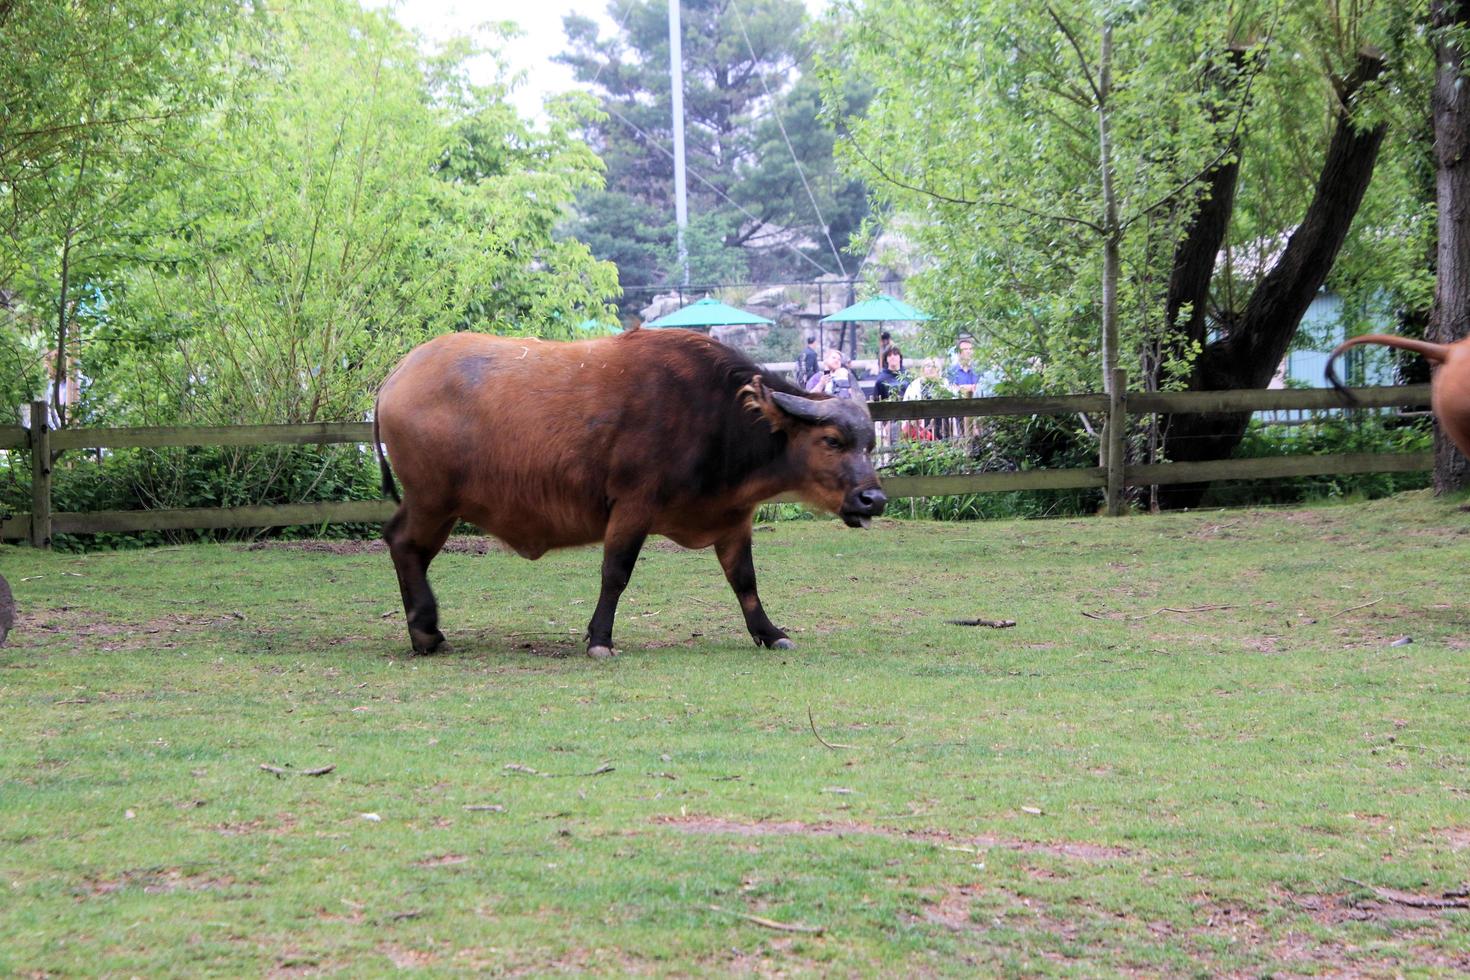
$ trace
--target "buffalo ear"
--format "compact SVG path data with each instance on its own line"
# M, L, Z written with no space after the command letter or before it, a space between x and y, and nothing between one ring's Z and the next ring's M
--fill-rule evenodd
M739 396L742 406L761 415L770 425L774 431L780 431L788 426L790 419L773 400L772 393L763 383L762 376L756 373L749 383L740 389Z

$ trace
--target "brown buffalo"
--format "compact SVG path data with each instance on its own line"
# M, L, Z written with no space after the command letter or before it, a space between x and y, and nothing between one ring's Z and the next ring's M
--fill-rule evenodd
M763 379L753 361L720 344L689 330L634 330L617 337L565 343L461 333L437 338L411 351L383 383L375 416L375 442L385 446L404 489L399 508L383 528L400 584L413 650L428 653L444 644L426 571L458 519L476 524L531 560L551 549L603 542L601 595L588 627L588 654L610 657L615 608L647 535L660 534L687 548L713 547L758 645L790 648L792 641L768 619L757 594L751 547L752 515L758 503L788 491L858 527L883 511L886 500L870 460L875 430L862 404L803 392L783 380ZM380 450L384 492L400 499Z
M1367 334L1348 339L1334 349L1329 356L1325 369L1327 378L1336 389L1346 394L1347 390L1336 375L1334 363L1337 357L1351 347L1363 344L1378 344L1410 350L1423 356L1435 365L1431 387L1431 408L1444 433L1465 456L1470 457L1470 337L1451 344L1441 344L1384 334Z

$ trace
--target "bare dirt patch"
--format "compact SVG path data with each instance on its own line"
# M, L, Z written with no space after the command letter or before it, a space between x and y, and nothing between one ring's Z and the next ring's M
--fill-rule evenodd
M1026 853L1038 853L1089 861L1115 860L1130 857L1132 853L1122 848L1081 842L1044 842L1002 838L991 835L959 835L939 830L902 830L854 822L740 821L717 817L696 815L681 817L665 816L653 818L655 823L681 832L693 834L722 834L747 837L760 836L798 836L821 837L869 836L918 841L935 845L1006 849Z
M175 647L181 637L230 626L238 626L246 620L245 614L237 611L186 613L174 613L139 623L109 619L96 612L62 606L33 613L22 614L7 644L16 648L45 646L49 643L48 637L59 637L75 645L74 652L114 652L149 647L168 649Z
M325 539L273 540L257 541L242 547L247 551L285 551L348 556L386 552L386 543L380 539ZM487 536L456 535L449 538L441 553L476 555L483 555L491 553L510 553L508 549L495 539Z
M83 897L101 897L126 889L139 889L146 894L164 894L181 891L195 892L224 888L234 885L234 878L196 874L187 874L176 868L158 869L137 869L125 871L115 877L87 877L79 894Z
M285 834L294 830L297 824L297 818L291 814L279 814L273 819L258 818L247 821L237 821L225 822L213 825L207 828L225 836L243 836L258 833L273 835Z
M1457 853L1470 848L1470 827L1451 827L1440 832L1449 844L1452 851Z
M452 866L466 864L469 859L465 855L455 854L443 854L424 858L412 864L417 867L428 868Z

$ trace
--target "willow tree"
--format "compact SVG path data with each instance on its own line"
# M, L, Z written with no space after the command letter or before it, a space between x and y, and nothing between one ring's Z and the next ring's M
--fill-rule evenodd
M868 176L885 207L915 219L908 224L935 262L914 285L944 315L945 329L971 329L988 361L1053 390L1089 390L1106 384L1115 359L1147 388L1265 386L1311 301L1330 273L1364 202L1391 122L1386 106L1407 104L1403 81L1423 60L1411 50L1414 14L1398 4L1126 4L1059 2L1020 11L1000 2L903 4L878 1L839 9L853 67L877 88L865 119L851 121L847 151L855 171ZM1170 420L1164 451L1175 460L1229 452L1244 431L1244 416ZM1404 238L1391 220L1374 231L1385 239ZM1402 250L1394 263L1418 261ZM1382 49L1403 55L1389 65Z
M884 207L919 217L910 227L937 260L916 285L945 314L949 329L971 329L988 360L998 364L1029 363L1059 388L1109 388L1112 367L1132 360L1146 332L1165 329L1160 315L1151 315L1143 298L1156 292L1157 256L1177 235L1208 174L1229 157L1256 64L1254 48L1182 43L1178 38L1231 37L1229 12L1152 5L1047 4L1021 8L994 1L959 8L940 2L899 3L882 0L842 11L845 70L867 77L875 92L864 117L847 119L844 150L854 171L867 177Z

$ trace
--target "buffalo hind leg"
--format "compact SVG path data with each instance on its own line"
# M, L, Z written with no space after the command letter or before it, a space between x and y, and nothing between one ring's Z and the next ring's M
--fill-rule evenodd
M613 656L612 639L612 628L618 602L628 583L647 534L645 526L620 525L614 518L605 535L600 597L588 628L588 655L600 659Z
M757 592L755 571L753 562L751 527L747 524L716 543L716 554L741 607L749 632L758 645L780 649L790 649L796 646L786 633L772 623L765 612Z
M428 654L444 649L444 637L438 626L437 603L427 580L427 570L433 559L442 548L454 524L454 518L426 519L422 513L411 510L407 504L401 504L393 516L383 527L383 536L388 545L400 587L412 648L415 653Z

